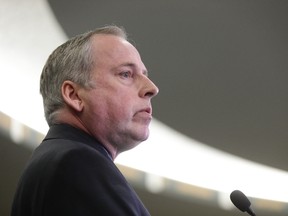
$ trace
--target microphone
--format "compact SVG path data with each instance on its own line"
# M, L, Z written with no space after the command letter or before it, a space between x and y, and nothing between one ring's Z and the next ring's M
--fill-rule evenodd
M238 190L234 190L230 195L230 198L232 202L237 208L243 212L247 212L248 214L252 216L256 216L256 215L251 208L251 203L248 198L247 198L245 194Z

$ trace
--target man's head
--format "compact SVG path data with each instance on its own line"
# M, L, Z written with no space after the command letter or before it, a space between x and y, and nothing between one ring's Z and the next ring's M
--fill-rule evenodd
M114 26L110 26L77 37L70 40L55 50L49 58L42 72L40 91L43 97L45 113L46 118L49 125L56 123L67 123L84 130L99 140L110 151L114 158L121 152L132 148L142 141L148 138L149 132L148 127L152 117L151 98L158 94L158 89L148 77L148 72L140 57L139 53L133 45L127 41L125 32L119 28Z
M46 121L50 125L54 124L56 120L55 117L59 108L63 107L65 103L61 94L61 86L65 80L69 80L87 88L92 87L93 83L90 83L91 73L92 68L94 67L95 61L93 57L92 44L92 39L94 35L101 34L109 35L109 34L117 36L127 40L126 32L123 29L116 26L109 26L101 28L77 36L72 38L54 50L48 59L42 71L40 82L40 93L42 94Z

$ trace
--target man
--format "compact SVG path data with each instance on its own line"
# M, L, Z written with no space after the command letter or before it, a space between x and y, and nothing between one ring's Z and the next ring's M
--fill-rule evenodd
M44 140L34 152L19 182L12 208L12 216L86 216L93 215L116 216L149 215L149 213L113 162L117 155L124 151L129 150L148 138L149 132L149 124L152 118L151 99L158 93L158 89L148 77L147 71L136 48L128 41L124 30L115 26L108 26L74 37L56 49L49 57L41 75L40 88L43 100L45 116L50 128Z

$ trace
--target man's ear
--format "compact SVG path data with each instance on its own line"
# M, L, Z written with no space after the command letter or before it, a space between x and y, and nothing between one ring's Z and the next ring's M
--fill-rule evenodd
M79 89L79 86L75 83L71 81L67 80L65 81L64 81L61 88L62 96L67 105L73 109L79 112L81 112L83 109L83 102L78 93Z

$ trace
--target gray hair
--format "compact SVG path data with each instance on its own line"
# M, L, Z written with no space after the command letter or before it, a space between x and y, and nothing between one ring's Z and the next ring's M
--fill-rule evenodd
M128 39L125 31L123 28L112 25L96 29L74 37L69 40L55 49L49 57L42 71L40 82L40 92L43 98L44 111L46 120L49 126L55 122L55 118L59 109L65 105L61 92L61 87L64 81L69 80L80 85L81 86L87 88L92 88L92 84L90 83L91 71L95 65L92 49L92 37L97 34L105 34L118 36L126 40Z

